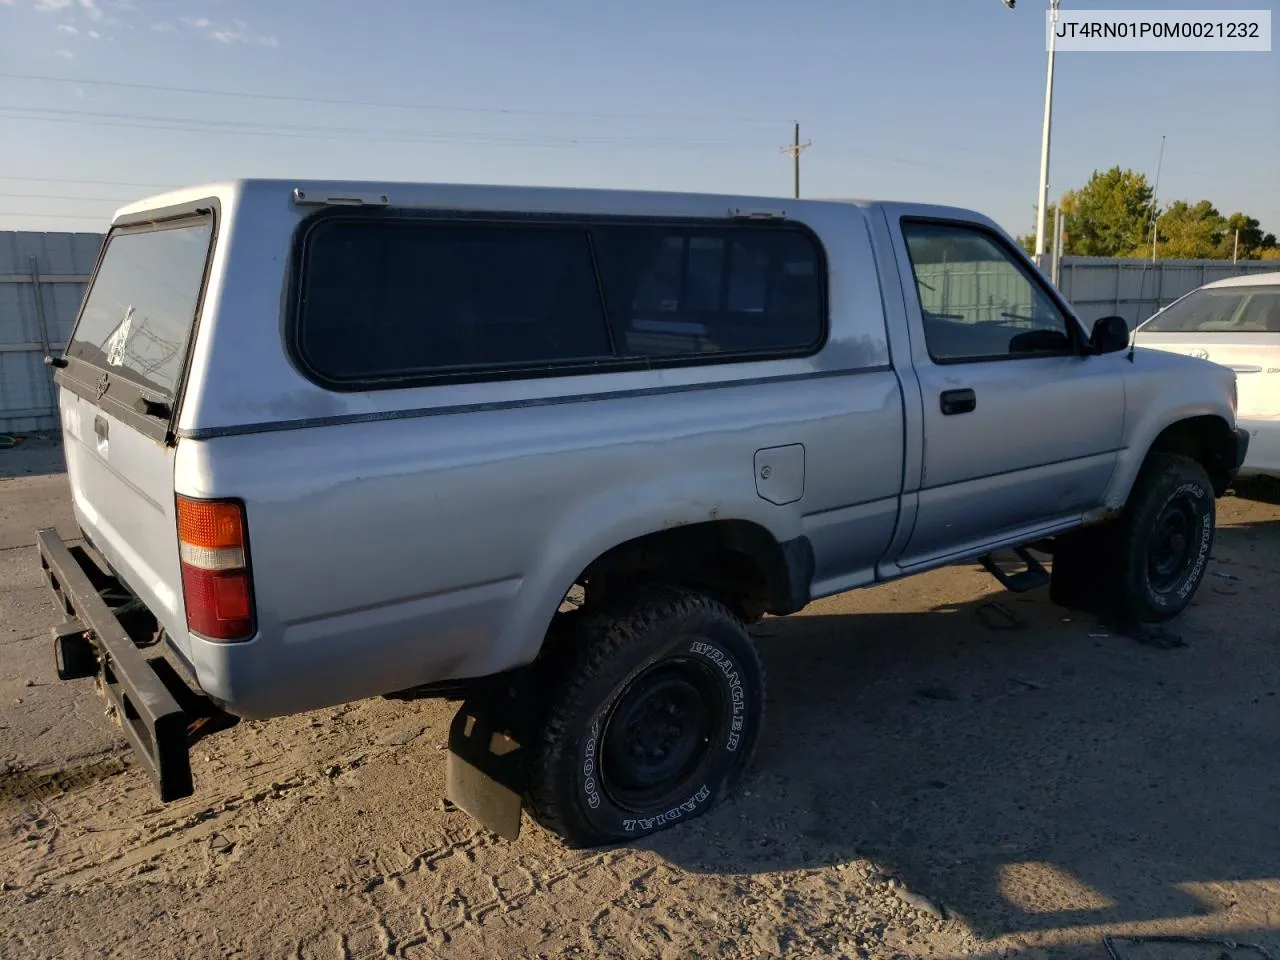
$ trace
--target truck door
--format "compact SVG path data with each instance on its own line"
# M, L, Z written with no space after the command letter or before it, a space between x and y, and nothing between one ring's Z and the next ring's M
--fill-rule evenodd
M891 225L906 302L912 356L923 403L923 456L916 522L897 563L904 568L937 563L952 555L971 554L985 544L1018 536L1028 539L1099 504L1115 466L1123 435L1125 354L1088 355L1080 326L1037 271L997 230L978 222L904 216Z

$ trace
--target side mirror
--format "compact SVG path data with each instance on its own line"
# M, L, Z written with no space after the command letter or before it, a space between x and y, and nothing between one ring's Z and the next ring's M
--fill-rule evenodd
M1097 320L1093 326L1089 343L1093 352L1099 354L1104 354L1123 351L1129 347L1130 337L1127 321L1123 317L1117 316L1107 316Z

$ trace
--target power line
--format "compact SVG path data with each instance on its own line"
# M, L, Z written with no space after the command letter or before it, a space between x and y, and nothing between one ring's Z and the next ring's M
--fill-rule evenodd
M34 193L0 192L0 197L11 198L20 198L62 201L100 202L108 202L122 205L130 201L125 198L113 198L57 195Z
M758 145L725 141L681 141L612 137L552 137L533 135L509 135L472 132L445 134L405 131L389 137L371 128L311 128L294 126L123 114L53 115L48 116L24 115L36 109L0 105L0 118L16 121L72 124L208 134L230 134L238 136L263 136L275 139L326 140L350 140L358 138L359 142L461 144L527 147L578 147L589 146L634 149L715 149L756 150ZM41 111L51 115L56 111ZM65 110L64 114L79 113Z
M518 141L528 139L566 140L576 145L591 142L637 144L672 143L669 138L638 137L613 135L595 136L546 137L542 135L493 133L468 131L456 133L425 131L413 128L359 127L346 127L318 124L299 124L237 120L225 120L194 116L170 116L67 109L0 104L0 110L26 114L48 114L59 117L98 118L188 125L202 129L215 126L239 130L260 129L270 131L319 132L327 134L346 134L361 136L368 134L446 139L457 137L470 137ZM755 148L757 144L722 140L688 140L674 142L695 145L725 145Z
M31 217L51 219L94 220L100 220L104 219L102 214L59 214L41 213L18 211L0 211L0 217Z
M510 147L571 147L592 146L610 148L665 150L700 150L711 149L753 151L760 149L758 144L727 141L691 141L614 137L579 137L553 138L535 135L510 135L473 132L446 134L405 131L398 135L385 136L380 131L368 128L316 128L235 121L221 121L129 114L109 114L86 111L58 111L58 116L15 116L14 111L35 111L39 108L0 106L0 118L19 121L77 124L123 128L245 136L265 136L277 139L344 141L358 138L361 142L456 144ZM859 150L845 150L835 143L827 155L834 157L845 156L925 168L989 175L988 169ZM93 181L68 182L168 187L173 185Z
M248 92L95 79L60 77L45 75L0 72L0 78L154 91L159 92L229 97L280 102L310 103L328 105L371 107L424 111L503 115L552 116L597 119L654 120L751 124L777 123L776 119L665 114L621 113L605 113L582 111L537 110L493 107L474 107L453 105L316 97Z
M0 175L0 180L10 180L46 183L79 184L110 186L144 187L161 188L174 188L175 184L128 181L80 180L68 178L61 178L34 176Z

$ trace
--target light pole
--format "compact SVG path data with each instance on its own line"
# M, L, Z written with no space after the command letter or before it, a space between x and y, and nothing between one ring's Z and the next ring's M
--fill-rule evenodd
M1045 252L1045 231L1047 224L1047 208L1054 70L1056 27L1059 16L1060 0L1050 0L1050 9L1051 17L1048 46L1048 63L1042 136L1041 159L1038 192L1038 206L1035 250L1037 261Z
M1051 17L1048 44L1047 73L1042 138L1040 173L1038 186L1037 217L1035 237L1035 256L1038 263L1045 253L1046 237L1052 107L1056 38L1056 27L1059 18L1060 0L1049 0L1049 9ZM1008 9L1014 9L1016 0L1001 0Z

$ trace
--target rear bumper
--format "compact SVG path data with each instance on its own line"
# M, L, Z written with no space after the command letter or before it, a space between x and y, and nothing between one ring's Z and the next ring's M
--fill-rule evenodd
M106 599L123 593L114 579L103 573L82 548L66 546L54 529L41 529L36 535L43 574L69 620L53 630L58 674L64 680L96 675L110 708L165 803L193 793L189 756L188 723L205 712L198 708L204 699L187 685L163 657L147 658L121 620L133 603L110 605Z

